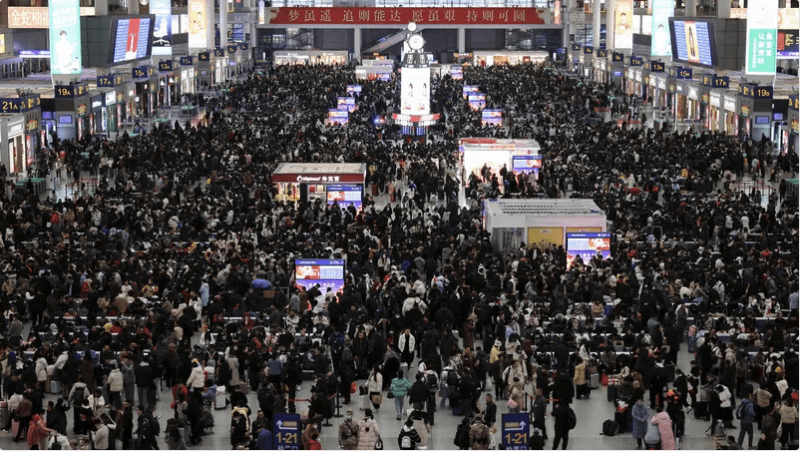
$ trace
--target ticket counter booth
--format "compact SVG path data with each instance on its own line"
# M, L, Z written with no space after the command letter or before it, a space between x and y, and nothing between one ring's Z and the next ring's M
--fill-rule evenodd
M723 99L728 89L710 89L709 96L708 113L708 128L711 132L720 131L726 131L725 120L726 117L725 113Z
M593 47L589 46L585 46L581 49L583 49L582 71L581 73L585 79L592 79L594 70L594 54Z
M739 86L738 96L740 115L739 136L742 140L748 137L758 142L764 136L769 139L772 137L771 126L773 119L773 86L760 86L753 84L744 83Z
M319 200L324 203L332 204L336 202L343 208L352 205L358 210L362 205L362 200L365 195L365 181L367 168L365 163L296 163L286 162L280 164L272 174L272 181L278 191L275 200L289 202L303 202Z
M724 133L729 136L737 136L739 128L739 120L738 97L737 93L727 91L723 95L723 117Z

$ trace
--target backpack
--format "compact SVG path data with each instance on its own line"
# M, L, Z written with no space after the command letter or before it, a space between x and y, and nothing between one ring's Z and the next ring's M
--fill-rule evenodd
M404 450L410 450L413 448L412 445L412 440L408 432L401 432L401 435L400 448Z
M152 417L149 417L150 430L153 432L154 436L159 436L160 430L160 426L158 420L154 417L150 416Z
M459 383L459 379L458 374L454 371L450 371L446 377L447 385L450 386L454 387L458 385Z
M436 390L437 390L438 386L438 381L436 375L432 373L428 375L428 383L429 389Z
M618 424L613 420L606 420L603 424L602 431L604 435L609 436L615 436L618 430Z
M568 426L569 430L571 430L575 428L577 424L577 421L575 413L572 408L568 407Z
M81 406L86 397L85 394L85 387L74 387L75 391L73 395L73 403L76 403L77 406Z
M341 356L342 351L344 350L345 340L343 333L333 333L331 339L331 356L333 357L337 356Z

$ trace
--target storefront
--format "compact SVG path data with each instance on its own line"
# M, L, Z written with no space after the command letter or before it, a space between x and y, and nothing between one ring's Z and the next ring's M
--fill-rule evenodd
M738 98L737 93L727 91L723 95L723 130L726 135L733 136L737 136L739 124L738 117L739 112L738 109Z
M595 56L593 64L594 69L593 80L598 83L608 83L608 51L605 49L599 49L595 51Z
M153 110L153 95L155 86L151 87L151 76L156 72L150 67L144 66L142 67L136 67L132 69L132 78L135 84L135 95L133 103L133 107L129 114L136 118L142 118L149 117Z
M168 107L175 105L174 99L175 83L174 69L175 63L172 59L167 60L158 61L158 99L157 106Z
M725 122L725 112L723 108L723 98L727 90L723 89L710 89L707 117L707 127L710 132L722 131L726 131Z
M89 132L93 135L98 135L104 133L105 131L103 118L105 109L104 106L105 93L99 93L94 90L90 91L89 118Z
M105 92L103 99L103 107L102 128L110 134L118 131L119 129L117 110L116 105L117 94L116 90Z
M608 57L607 62L607 80L614 89L618 89L625 90L625 78L624 55L618 52L611 52Z
M116 87L116 102L117 122L120 128L124 125L132 125L134 122L135 114L136 84L133 82L128 82Z
M198 86L198 92L210 91L213 85L213 62L211 56L211 52L199 52L198 55L197 72Z
M225 53L225 49L214 49L214 57L211 66L213 68L212 73L212 81L213 85L224 83L227 79L229 58Z
M587 79L591 79L593 77L594 67L594 56L593 47L589 46L583 47L582 76Z
M318 200L324 203L332 204L336 202L343 208L353 205L357 210L361 209L363 197L365 193L364 186L367 167L365 163L281 163L272 174L271 179L277 190L276 200L286 202L311 202Z
M197 90L197 84L195 75L196 71L195 66L195 57L191 56L183 56L179 58L180 70L180 76L176 79L179 80L180 102L181 105L186 105Z
M739 138L742 139L750 138L757 141L761 140L763 136L768 138L772 137L771 128L773 112L773 86L760 86L753 84L744 83L739 85L739 90L737 96L739 103L740 120L739 129Z
M686 96L686 106L688 117L688 119L699 125L705 123L705 111L702 109L700 95L702 87L699 81L691 80L686 80L683 84L685 88Z
M798 154L799 146L799 94L793 94L789 96L788 114L787 121L789 124L789 136L787 150L788 153L794 153Z
M347 50L337 51L315 51L293 50L277 50L273 52L273 59L274 65L344 65L348 63L349 53Z
M114 132L119 131L120 123L123 117L120 113L124 108L124 92L126 84L126 75L121 73L97 75L97 88L101 90L102 96L102 100L101 104L102 112L94 118L97 133ZM95 107L92 108L94 114Z
M473 64L477 66L484 67L495 65L509 65L532 64L536 64L544 62L549 59L549 53L546 51L525 51L503 50L495 50L491 51L473 51Z
M21 174L25 172L27 168L25 129L25 117L22 113L9 115L4 114L0 115L0 142L2 145L2 163L7 169L10 174Z
M244 71L244 68L240 66L239 60L240 56L238 51L239 49L238 45L233 44L227 46L228 62L227 71L227 75L228 79L233 79L239 75L240 71Z
M568 57L569 61L569 70L572 72L578 72L580 67L582 52L581 50L582 48L580 44L571 44L569 51Z
M53 108L56 124L56 134L60 140L79 140L90 134L89 114L90 104L90 99L88 87L85 82L68 85L55 85L55 99Z

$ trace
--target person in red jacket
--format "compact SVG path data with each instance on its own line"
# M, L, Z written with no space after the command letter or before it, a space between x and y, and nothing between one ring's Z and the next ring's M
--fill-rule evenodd
M319 433L314 432L311 436L309 441L307 445L307 449L310 450L322 450L321 444L318 440L319 436Z

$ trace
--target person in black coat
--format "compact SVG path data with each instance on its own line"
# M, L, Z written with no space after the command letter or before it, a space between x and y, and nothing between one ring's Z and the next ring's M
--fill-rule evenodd
M553 448L555 451L558 447L560 442L562 442L562 450L567 449L569 437L569 407L567 403L561 400L557 400L555 403L555 407L552 413L555 422L554 429L554 437Z
M483 421L488 427L492 428L497 420L497 406L493 400L491 393L486 393L486 406L483 415Z
M413 405L417 403L427 403L430 396L431 391L428 386L425 380L423 372L416 375L416 381L412 385L409 391L409 403Z
M231 436L231 444L233 449L236 449L236 447L244 442L246 433L247 426L245 417L239 412L235 412L233 416L230 430Z
M46 427L56 431L63 435L66 435L67 425L66 407L63 403L63 399L59 398L55 404L53 401L48 402Z

